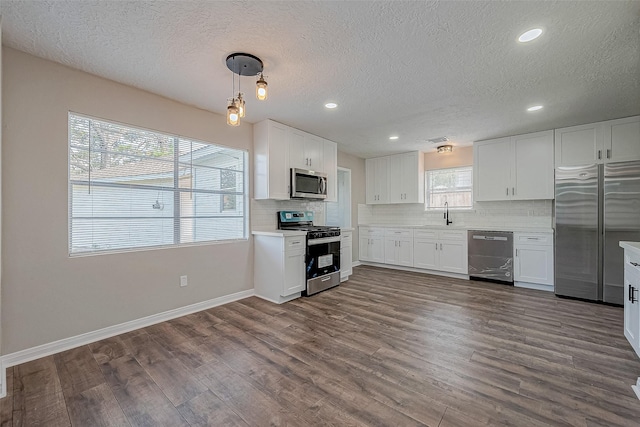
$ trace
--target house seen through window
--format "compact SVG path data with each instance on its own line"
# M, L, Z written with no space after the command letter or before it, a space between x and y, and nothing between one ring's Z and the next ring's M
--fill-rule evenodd
M71 114L69 118L69 253L76 254L164 246L173 246L193 243L241 239L246 239L246 187L245 183L246 151L196 141L181 137Z
M473 205L472 195L473 185L473 171L471 166L444 169L430 170L425 173L425 186L426 192L425 203L427 209L435 209L444 207L445 202L448 202L449 208L465 208L470 209Z

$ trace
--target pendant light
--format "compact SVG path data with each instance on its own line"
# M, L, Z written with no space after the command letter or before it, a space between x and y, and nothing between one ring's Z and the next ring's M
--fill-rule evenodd
M256 83L256 96L258 100L266 100L268 95L267 87L267 83L264 79L264 77L262 73L260 73L260 77Z
M227 114L227 124L234 126L238 126L241 118L245 117L246 111L246 107L244 95L240 90L240 76L259 76L259 80L256 84L256 95L258 99L262 100L266 99L266 88L267 84L262 75L263 68L263 64L261 60L253 55L245 53L233 53L226 58L226 65L232 72L232 93L233 97L228 99ZM238 92L235 91L235 74L239 75Z

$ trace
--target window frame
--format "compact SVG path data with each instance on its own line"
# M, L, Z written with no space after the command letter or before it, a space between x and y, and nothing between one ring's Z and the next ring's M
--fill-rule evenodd
M249 241L250 208L249 203L249 179L250 157L247 149L224 145L186 136L102 118L69 110L67 117L67 207L67 218L68 222L67 235L67 242L68 254L70 258L117 253L138 252L185 247L224 244ZM180 195L192 193L205 194L219 194L221 202L226 194L219 192L224 189L210 190L180 187L180 183L174 182L172 187L162 186L155 187L138 185L106 184L102 183L97 185L108 187L124 187L173 192L174 202L174 213L172 217L174 223L173 234L174 243L86 251L72 252L73 208L73 186L84 184L71 178L71 158L73 146L71 142L72 116L93 121L98 121L142 132L158 134L171 139L174 146L174 158L170 161L163 159L155 159L158 161L171 163L174 175L177 168L184 168L188 164L180 160L178 145L181 140L237 151L242 154L242 160L243 170L235 173L242 173L242 189L232 194L236 197L242 197L243 202L243 237L239 238L197 241L180 243L175 241L180 239L180 228L174 225L182 219L215 218L215 214L191 217L179 215ZM191 167L198 166L222 171L227 169L210 166L204 166L190 163ZM151 157L134 154L124 153L129 157L137 157L141 159L147 159ZM220 213L228 213L237 212L237 209L232 210L223 210L221 205ZM90 186L96 185L90 178L83 183ZM114 215L113 219L126 219L131 217ZM104 149L103 153L123 154ZM221 215L220 218L228 218L228 215ZM179 212L177 218L175 212Z
M429 186L429 172L435 172L448 171L465 169L469 170L471 179L470 189L471 203L469 206L448 206L449 210L468 211L473 211L474 207L474 200L473 165L462 165L452 167L433 169L425 170L424 177L425 199L425 211L435 211L444 209L444 206L429 206L430 194L431 194Z

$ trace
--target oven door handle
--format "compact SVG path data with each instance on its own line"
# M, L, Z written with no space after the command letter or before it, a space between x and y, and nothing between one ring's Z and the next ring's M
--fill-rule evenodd
M333 236L331 237L322 238L314 239L308 239L307 244L308 246L312 246L321 244L339 242L341 241L341 236Z

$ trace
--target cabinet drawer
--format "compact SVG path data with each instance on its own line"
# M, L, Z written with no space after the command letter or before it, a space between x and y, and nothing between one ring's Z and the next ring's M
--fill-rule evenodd
M300 252L298 251L305 252L306 236L297 236L295 237L285 237L285 252L290 254L296 252Z
M630 251L625 251L625 270L636 272L638 274L640 274L640 256L630 253L628 252Z
M360 237L370 238L377 237L383 237L385 232L385 229L380 227L361 227L359 228L360 232Z
M412 229L404 228L389 228L385 229L385 237L412 237L413 235L413 231Z
M549 233L514 233L514 242L515 246L530 245L547 246L551 246L553 243L553 235Z
M414 229L414 238L419 239L427 239L432 240L437 238L438 231L437 230L427 229Z
M351 247L352 245L352 234L350 233L348 234L342 234L341 237L341 247Z
M438 233L439 239L444 240L450 240L463 241L467 239L467 234L466 230L448 230L444 229L446 230L439 230Z

